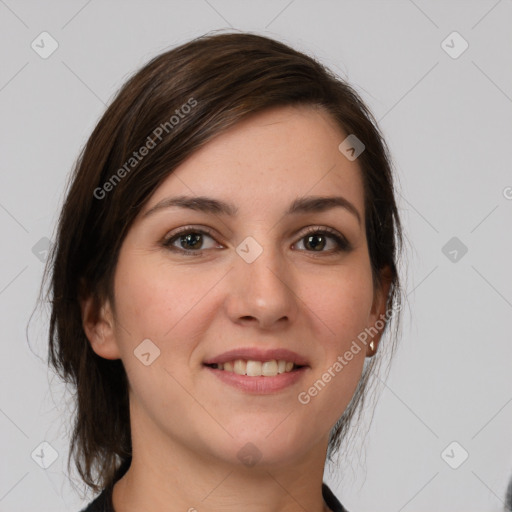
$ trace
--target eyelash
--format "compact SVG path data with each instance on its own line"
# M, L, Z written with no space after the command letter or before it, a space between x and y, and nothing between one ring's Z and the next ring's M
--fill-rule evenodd
M315 255L315 251L310 251L304 250L304 252L309 252L314 257L337 254L341 252L349 252L352 248L351 244L342 236L336 231L330 228L319 228L318 227L309 230L301 235L299 241L309 236L318 235L327 235L335 241L337 247L329 251L321 251ZM196 234L207 235L215 240L212 231L206 228L197 229L190 227L185 227L174 233L162 241L162 245L171 251L179 253L185 256L202 256L204 251L211 250L209 249L187 250L173 246L172 243L181 237L188 234Z

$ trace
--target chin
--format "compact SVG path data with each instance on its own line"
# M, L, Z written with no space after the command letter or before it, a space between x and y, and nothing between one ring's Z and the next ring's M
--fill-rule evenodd
M237 464L241 464L250 467L257 466L261 468L272 467L276 467L282 465L290 464L300 456L301 448L308 444L302 436L294 436L285 428L275 428L280 423L278 422L267 428L255 430L247 429L244 430L245 434L239 433L235 439L231 440L229 450L231 462Z

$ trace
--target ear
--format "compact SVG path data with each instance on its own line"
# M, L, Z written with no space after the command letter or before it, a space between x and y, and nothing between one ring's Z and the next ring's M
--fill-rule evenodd
M381 285L375 289L373 302L369 317L369 324L368 329L374 335L368 338L367 357L375 356L383 331L388 320L386 314L386 304L392 280L392 274L388 265L380 271L381 281ZM374 346L373 351L369 346L372 341ZM378 333L374 333L377 329Z
M98 355L106 359L120 359L121 357L115 336L114 319L109 301L107 301L103 304L99 304L97 298L90 294L87 298L81 300L82 324L86 335L94 352Z

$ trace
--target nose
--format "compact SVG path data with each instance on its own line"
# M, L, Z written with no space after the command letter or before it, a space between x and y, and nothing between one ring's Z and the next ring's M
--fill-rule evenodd
M287 263L279 250L269 244L261 245L263 250L255 260L249 263L250 259L243 256L243 252L235 254L232 268L229 274L228 290L226 300L226 305L229 317L236 324L252 324L259 329L272 330L285 327L294 321L298 308L298 299L296 287L296 278L289 263Z

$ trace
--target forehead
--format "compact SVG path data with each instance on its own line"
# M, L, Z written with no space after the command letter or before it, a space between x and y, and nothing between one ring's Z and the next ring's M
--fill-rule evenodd
M211 196L236 204L241 213L246 209L274 210L278 213L298 197L313 195L342 195L354 204L362 216L364 215L364 197L360 166L357 161L350 161L339 151L338 146L347 136L329 115L322 110L303 106L276 108L252 115L211 140L175 169L155 192L147 205L146 210L161 200L173 195Z

